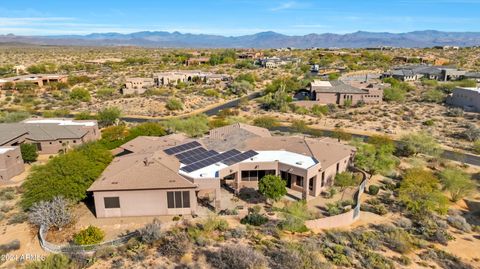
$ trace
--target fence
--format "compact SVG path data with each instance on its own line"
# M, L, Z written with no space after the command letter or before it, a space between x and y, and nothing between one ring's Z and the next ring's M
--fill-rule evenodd
M356 203L355 207L351 210L342 214L337 215L328 217L311 220L306 221L305 224L309 229L314 230L324 229L335 228L342 226L347 226L353 224L360 217L360 213L361 201L360 202L361 195L365 190L366 184L368 179L367 174L363 171L356 169L359 173L360 171L363 175L363 179L358 188L357 192L355 193Z
M110 246L116 246L124 244L130 239L134 237L139 236L139 232L136 231L129 233L122 237L109 241L98 244L90 245L58 245L48 242L45 238L46 232L49 230L44 226L40 226L39 231L39 239L41 247L46 251L54 253L84 253L93 252L99 249Z

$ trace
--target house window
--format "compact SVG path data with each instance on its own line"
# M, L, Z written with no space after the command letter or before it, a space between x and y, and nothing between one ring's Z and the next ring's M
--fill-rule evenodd
M338 175L339 171L339 163L337 163L336 166L336 172Z
M76 143L76 140L73 140L73 143Z
M104 197L104 207L107 208L120 208L120 204L119 197Z
M313 189L315 177L311 177L313 178L310 178L309 183L309 190L312 191L313 191Z
M323 187L325 183L325 172L326 171L322 172L321 181L321 187Z
M167 204L168 208L189 208L190 206L190 192L188 191L177 191L173 192L167 192Z
M301 176L296 176L296 185L302 187L303 187L303 177Z

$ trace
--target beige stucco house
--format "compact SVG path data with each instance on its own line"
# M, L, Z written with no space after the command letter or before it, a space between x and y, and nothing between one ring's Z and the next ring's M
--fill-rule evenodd
M24 170L24 164L19 147L0 147L0 183L9 180L15 176L21 174Z
M98 128L98 123L94 120L85 120L83 121L67 119L41 119L29 119L19 123L0 124L0 146L17 146L23 143L30 143L36 145L39 154L55 154L81 144L99 139L101 134Z
M228 185L238 193L246 188L257 189L259 180L265 175L272 174L281 176L286 182L287 187L302 194L303 198L307 200L320 195L323 190L332 185L336 174L346 170L351 163L355 149L329 138L308 138L296 136L272 136L268 130L244 124L238 123L212 130L208 135L200 139L190 139L178 134L159 137L139 137L123 145L112 163L88 190L94 194L96 217L108 217L191 214L197 211L197 199L209 197L216 209L222 209L220 197L222 184Z
M66 75L48 74L32 74L28 75L23 75L12 77L4 78L0 78L0 89L2 89L6 84L11 83L14 85L17 83L26 82L32 83L41 87L49 83L60 82L67 82L68 78Z

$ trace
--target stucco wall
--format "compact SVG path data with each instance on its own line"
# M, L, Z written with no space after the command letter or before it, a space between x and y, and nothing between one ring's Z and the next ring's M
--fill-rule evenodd
M9 180L13 177L20 174L24 171L24 163L22 158L20 148L15 146L15 149L6 152L0 155L0 182L3 181Z
M110 217L143 216L170 215L189 215L196 211L197 205L196 195L194 189L173 189L171 190L157 189L155 190L138 190L116 191L100 191L94 192L95 209L97 218ZM167 191L190 191L190 208L181 208L169 209L167 206ZM119 197L120 201L120 208L110 209L106 209L104 205L104 197Z

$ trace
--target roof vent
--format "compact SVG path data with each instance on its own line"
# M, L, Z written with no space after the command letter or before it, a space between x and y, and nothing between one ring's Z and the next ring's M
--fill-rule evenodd
M176 182L176 180L169 180L170 183L172 183Z
M113 181L112 183L111 181L111 184L115 184L114 185L119 183L117 181Z
M301 161L296 162L297 165L302 165L304 163Z

